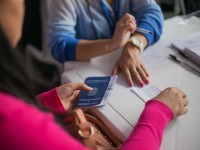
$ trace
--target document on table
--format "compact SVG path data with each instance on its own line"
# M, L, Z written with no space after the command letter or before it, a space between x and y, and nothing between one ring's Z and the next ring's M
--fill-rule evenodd
M159 49L157 46L152 46L148 48L141 54L141 58L145 67L148 69L148 68L152 68L157 66L169 63L169 62L166 56L164 56L164 55Z
M81 90L78 99L75 104L75 107L83 107L104 106L108 101L112 91L113 91L114 84L116 83L117 77L116 75L111 75L113 76L102 76L88 77L86 78L84 83L85 83L89 86L93 88L93 90L91 91L87 91Z
M151 99L153 98L161 92L162 91L155 86L151 84L149 84L141 88L139 87L135 87L131 88L131 92L132 91L138 96L145 102L146 102Z
M200 41L199 43L200 36L200 32L195 32L197 33L192 34L187 37L184 38L177 41L174 41L172 44L173 47L177 49L181 52L187 57L191 60L199 65L200 65Z

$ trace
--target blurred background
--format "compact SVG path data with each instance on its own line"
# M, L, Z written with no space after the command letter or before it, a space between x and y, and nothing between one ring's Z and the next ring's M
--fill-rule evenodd
M182 15L189 14L196 11L200 10L200 0L156 0L159 5L160 5L164 15L165 19L167 19L174 16L178 15Z

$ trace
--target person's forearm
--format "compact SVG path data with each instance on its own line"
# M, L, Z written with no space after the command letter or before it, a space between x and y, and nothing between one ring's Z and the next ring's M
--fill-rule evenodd
M173 112L167 106L160 102L156 100L152 100L147 102L145 108L140 117L138 122L135 127L133 131L127 140L122 146L122 150L130 150L128 149L135 150L140 150L138 149L147 150L159 150L162 140L164 130L169 121L173 118Z
M117 47L116 44L110 39L104 39L100 40L80 40L78 44L77 43L76 54L76 60L88 60L95 57L109 53L113 51L118 48Z
M66 112L58 96L56 88L55 88L51 90L40 94L41 95L37 95L36 97L39 103L47 108L51 111L57 114L61 114Z

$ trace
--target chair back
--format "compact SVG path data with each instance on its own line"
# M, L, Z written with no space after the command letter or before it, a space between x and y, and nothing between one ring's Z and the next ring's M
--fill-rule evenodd
M181 4L182 13L185 15L185 14L189 14L194 12L200 10L200 0L180 0Z

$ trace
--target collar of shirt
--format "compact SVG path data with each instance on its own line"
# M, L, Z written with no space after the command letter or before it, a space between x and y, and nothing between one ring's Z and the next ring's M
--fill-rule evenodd
M109 8L106 2L104 1L106 0L100 0L100 2L102 9L107 21L112 32L113 34L114 32L115 26L118 19L119 13L120 0L115 0L114 6L113 9L109 10Z

